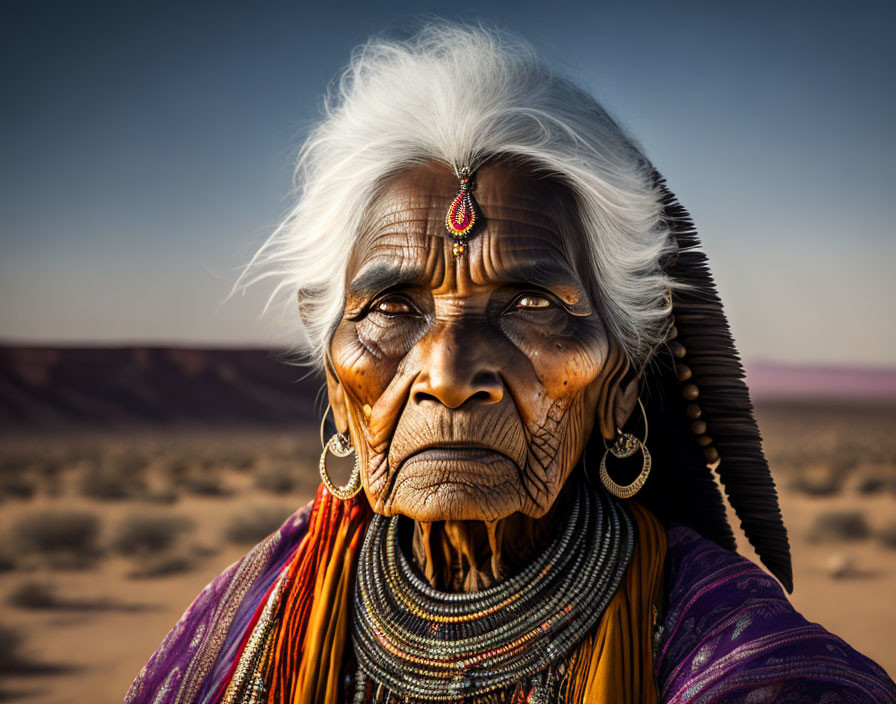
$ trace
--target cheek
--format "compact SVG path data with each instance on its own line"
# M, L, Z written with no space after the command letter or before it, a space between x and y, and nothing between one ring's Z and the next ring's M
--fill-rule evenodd
M575 320L561 327L514 321L512 327L507 324L505 333L529 360L548 400L554 404L567 405L575 398L583 395L583 391L599 377L608 353L608 342L602 326L597 321Z
M337 328L331 342L331 356L336 373L351 402L361 405L373 405L382 394L396 372L399 360L385 354L380 346L372 345L360 335L356 324L351 321L342 321Z
M532 438L526 473L526 480L530 488L529 494L536 497L539 510L545 512L551 506L579 458L594 426L598 395L594 391L599 385L609 347L602 335L593 332L589 334L551 334L529 337L528 354L535 372L543 387L544 399L527 409L529 431Z
M384 354L382 345L372 345L361 337L354 321L342 321L335 332L331 342L331 356L336 373L346 393L350 427L362 468L362 480L372 505L377 506L388 477L388 448L410 386L410 380L400 373L403 356Z
M424 333L428 326L428 319L421 315L397 315L391 316L376 312L371 312L358 322L344 321L352 327L358 343L373 357L384 362L401 359L409 352Z

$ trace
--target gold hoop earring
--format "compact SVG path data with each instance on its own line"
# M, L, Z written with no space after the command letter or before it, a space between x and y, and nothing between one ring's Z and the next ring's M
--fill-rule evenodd
M355 449L347 436L337 431L325 444L319 462L319 473L322 481L330 493L338 499L347 500L355 496L362 488L360 465L360 459L356 453L352 472L347 484L340 486L335 485L329 477L326 465L326 458L328 451L337 457L346 457L355 453ZM327 413L329 409L329 404L322 421L320 435L323 440L323 429Z
M649 475L652 464L652 459L646 445L648 431L646 412L639 397L638 401L645 421L645 438L641 440L631 433L624 433L618 428L620 435L613 445L607 448L600 461L599 473L600 479L607 491L619 498L628 499L635 495L644 485ZM641 471L634 481L628 485L619 485L610 478L607 468L607 455L611 454L620 459L629 457L635 454L639 449L642 453L643 459Z

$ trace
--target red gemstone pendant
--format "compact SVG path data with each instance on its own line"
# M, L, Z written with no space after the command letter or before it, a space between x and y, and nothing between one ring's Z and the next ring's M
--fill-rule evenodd
M470 182L470 175L469 168L461 169L460 190L448 209L446 217L446 228L455 241L453 247L453 253L456 258L460 256L465 252L467 235L471 232L477 221L477 214L475 205L469 190Z

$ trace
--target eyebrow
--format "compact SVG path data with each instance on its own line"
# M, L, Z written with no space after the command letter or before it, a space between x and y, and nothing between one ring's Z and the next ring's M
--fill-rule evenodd
M423 267L404 267L385 264L375 264L366 269L350 283L348 291L349 296L368 298L388 288L418 282L425 277Z
M581 290L581 285L574 273L571 269L554 261L546 260L534 263L530 262L515 264L505 267L501 267L497 274L502 281L509 282L530 283L546 287L557 286L573 287Z
M545 260L534 262L522 262L501 268L496 273L502 283L535 285L555 292L559 289L564 288L574 290L578 295L578 305L588 300L587 292L572 269L555 261Z

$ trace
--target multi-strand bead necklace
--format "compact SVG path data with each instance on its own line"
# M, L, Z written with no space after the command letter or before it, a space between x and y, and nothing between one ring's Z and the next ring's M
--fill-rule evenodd
M518 573L484 590L466 593L442 592L431 587L415 570L399 545L399 517L373 516L360 553L353 610L352 641L358 666L354 702L466 702L477 703L513 701L523 691L529 702L553 701L566 659L600 617L617 588L631 558L634 539L633 521L621 504L604 492L596 492L584 486L577 486L566 521L548 547Z

